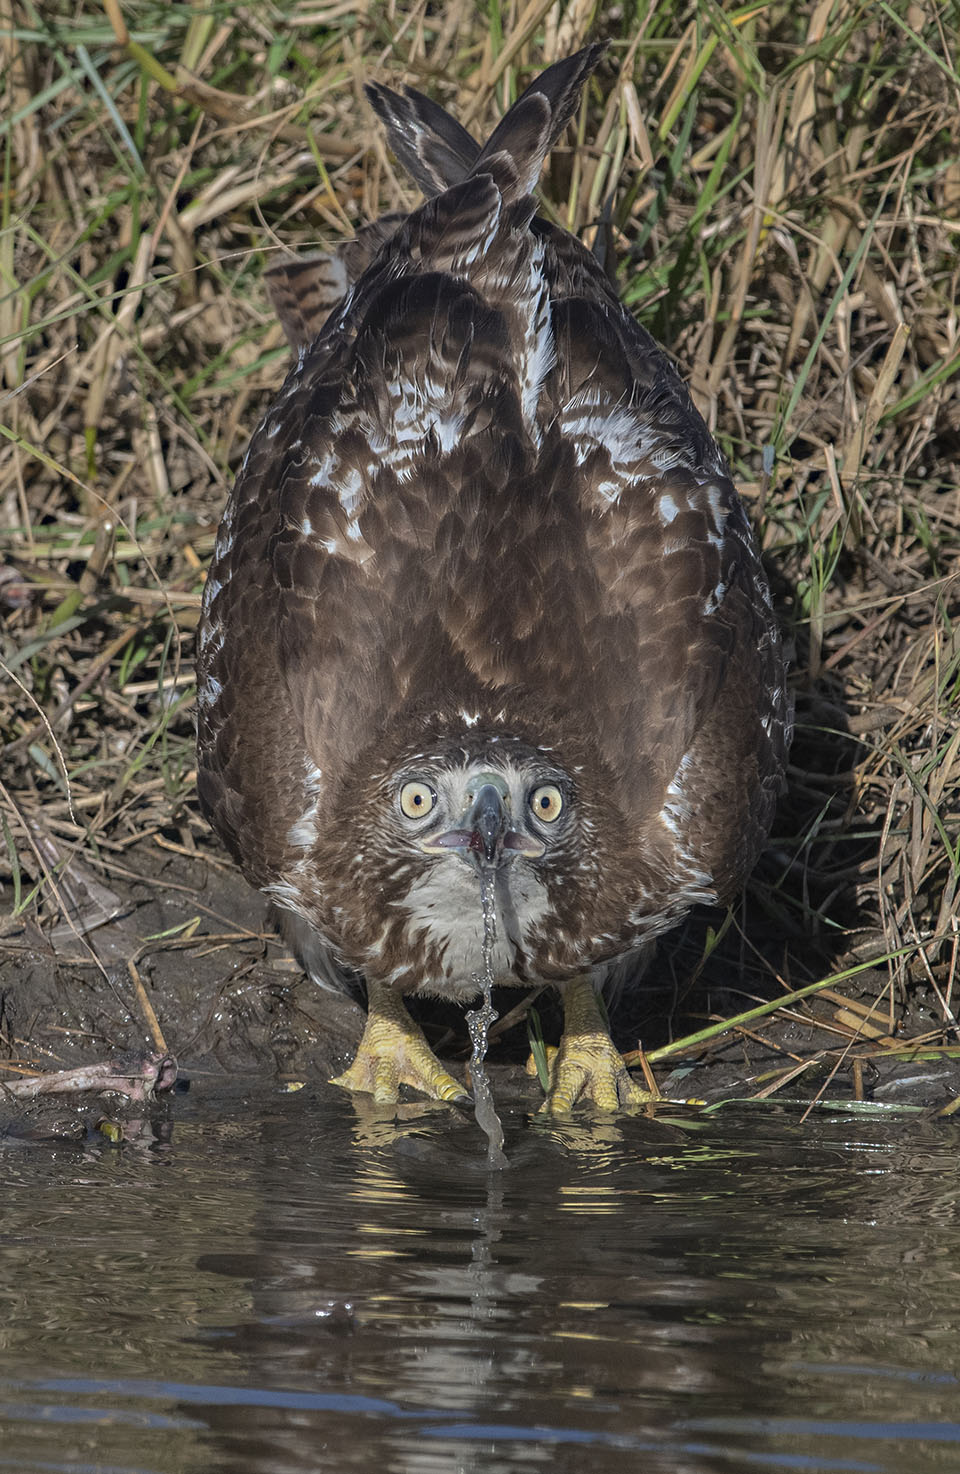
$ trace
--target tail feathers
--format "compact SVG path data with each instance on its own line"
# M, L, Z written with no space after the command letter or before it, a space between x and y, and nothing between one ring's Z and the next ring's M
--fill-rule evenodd
M584 85L607 48L597 42L549 68L528 87L480 149L469 133L437 104L409 88L402 96L374 83L364 89L374 109L387 129L388 141L399 161L428 196L455 185L471 174L491 173L507 203L533 191L545 160L575 112Z
M266 270L264 278L270 300L290 345L295 350L309 345L321 331L328 317L407 217L401 213L385 215L359 230L355 238L344 243L333 253L318 253L305 257L284 257Z
M403 96L375 83L364 88L372 106L384 124L393 152L429 198L445 194L474 180L475 184L446 198L438 213L432 205L410 217L408 247L434 271L483 258L494 236L502 207L530 197L546 158L576 110L582 89L606 49L595 43L547 69L524 92L481 148L461 125L434 102L409 88ZM360 230L355 241L343 244L334 254L278 262L264 274L271 301L294 350L311 344L329 316L407 218L396 214L385 216Z
M500 155L506 155L513 165L517 175L516 193L504 191L508 200L533 191L546 158L576 111L583 87L607 48L601 43L595 43L547 69L528 87L491 134L475 163L472 172L497 172L493 162Z
M473 172L488 174L494 179L505 201L512 202L533 192L549 150L552 118L548 100L540 93L531 93L521 97L494 131L478 158Z
M271 266L264 274L268 295L290 345L295 349L306 345L316 337L327 317L346 292L349 282L345 265L338 255L319 254L308 257L283 259Z
M480 147L470 134L441 107L422 94L407 87L403 96L378 84L367 84L364 89L369 101L386 128L391 148L402 165L428 197L462 181L470 171L480 151Z

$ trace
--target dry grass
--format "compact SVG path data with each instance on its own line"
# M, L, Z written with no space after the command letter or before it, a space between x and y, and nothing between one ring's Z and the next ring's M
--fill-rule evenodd
M415 197L388 157L360 94L364 78L407 79L457 108L474 131L484 131L535 70L591 37L613 42L579 119L582 150L558 149L542 191L549 211L617 258L627 301L686 367L698 402L725 446L754 513L795 650L797 734L788 800L748 901L749 935L761 918L762 962L741 943L750 993L767 972L794 986L863 957L895 956L873 977L888 1017L910 996L925 1004L930 1040L956 1040L960 794L960 488L960 73L949 4L826 0L813 5L626 1L605 11L578 0L380 4L333 0L278 0L270 8L173 3L0 0L4 103L0 289L0 614L4 930L90 924L109 905L129 847L142 841L218 854L193 801L192 635L219 511L248 438L284 371L285 350L260 283L272 251L338 241L357 223Z

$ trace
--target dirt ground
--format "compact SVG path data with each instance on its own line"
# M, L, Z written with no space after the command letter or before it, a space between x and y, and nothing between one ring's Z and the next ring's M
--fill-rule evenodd
M249 1108L282 1088L311 1087L311 1093L337 1090L326 1082L349 1063L365 1020L361 1003L311 984L273 930L265 903L225 861L171 854L146 842L131 850L125 885L113 879L119 913L84 937L65 926L51 940L28 920L0 940L0 1055L7 1084L35 1071L55 1071L167 1051L178 1060L179 1086L218 1098L241 1087ZM860 1039L838 1047L835 1022L846 1010L818 1002L808 1013L780 1013L655 1067L657 1081L666 1098L709 1103L755 1095L794 1061L798 1077L779 1089L776 1102L811 1102L820 1093L834 1103L859 1097L878 1104L938 1110L960 1094L960 1058L893 1055ZM70 1136L92 1131L104 1120L141 1122L143 1104L99 1092L14 1100L0 1085L0 1134ZM643 989L613 1014L612 1029L621 1049L653 1048L669 1039L670 1012L657 985L664 958L684 945L683 933L665 941ZM521 1021L491 1046L491 1070L497 1100L536 1111L543 1095L524 1067L528 1035ZM459 1010L425 1002L416 1011L432 1043L462 1078L469 1051L466 1027ZM695 989L674 1022L680 1035L713 1016L716 976L710 989ZM922 1037L926 1020L924 990L913 986L896 1030L901 1036ZM848 997L873 1002L888 977L867 971ZM548 1041L560 1032L560 1011L543 998L538 1000ZM153 1112L176 1115L176 1095L166 1095ZM516 1005L518 995L502 991L497 1000L501 1015Z

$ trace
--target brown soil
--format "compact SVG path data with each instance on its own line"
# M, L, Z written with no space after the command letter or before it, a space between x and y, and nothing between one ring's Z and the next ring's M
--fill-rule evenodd
M51 1071L101 1058L165 1048L177 1056L182 1074L202 1076L247 1075L271 1089L283 1078L326 1079L347 1062L362 1030L363 1011L355 1002L320 990L305 980L270 929L263 930L264 904L238 874L196 858L173 857L144 843L129 853L129 878L123 886L113 877L114 894L122 899L121 913L86 936L61 936L55 949L33 924L0 942L0 1056L9 1064ZM142 995L154 1012L160 1034L153 1033Z
M364 1011L356 1001L320 988L306 979L270 926L264 902L235 871L204 856L173 855L145 841L129 851L126 881L111 876L119 913L84 937L63 926L52 942L29 920L0 941L0 1078L12 1081L29 1072L56 1070L165 1048L178 1058L181 1080L214 1100L241 1087L249 1103L288 1085L337 1094L326 1082L349 1062L363 1028ZM807 1061L795 1084L781 1088L774 1100L851 1099L859 1089L868 1101L935 1108L960 1095L960 1059L895 1057L860 1040L846 1047L836 1033L837 1007L817 1001L805 1018L776 1015L748 1032L739 1029L703 1050L659 1065L655 1074L666 1097L710 1102L758 1094L767 1075ZM104 1117L104 1099L87 1096L72 1102L0 1100L0 1128L70 1137ZM498 1101L535 1110L542 1096L523 1068L526 1030L521 1023L494 1046L492 1072ZM622 1049L636 1048L638 1027L648 1048L665 1041L669 1011L652 980L663 968L653 968L650 984L614 1015L613 1030ZM426 1004L418 1012L430 1040L462 1075L469 1047L460 1011ZM715 1015L716 975L709 995L699 988L676 1023L686 1032ZM898 1020L897 1034L921 1038L925 1027L923 989L910 989L910 1013ZM889 982L885 974L863 974L858 992L869 1002ZM139 1120L145 1112L109 1097L110 1119ZM559 1012L540 999L548 1039L559 1032ZM501 1014L518 1002L513 994L500 996ZM681 933L664 951L683 952ZM176 1097L158 1109L176 1114ZM645 1003L645 1018L637 1019L637 1001Z

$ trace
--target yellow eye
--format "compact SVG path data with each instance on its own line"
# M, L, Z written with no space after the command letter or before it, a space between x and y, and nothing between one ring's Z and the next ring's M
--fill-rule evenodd
M544 823L553 823L559 816L563 807L563 797L560 791L555 785L547 784L536 787L529 796L529 805L534 815Z
M413 819L422 818L429 814L436 804L436 793L426 784L420 781L415 780L406 783L402 786L399 796L399 802L402 813L407 817Z

